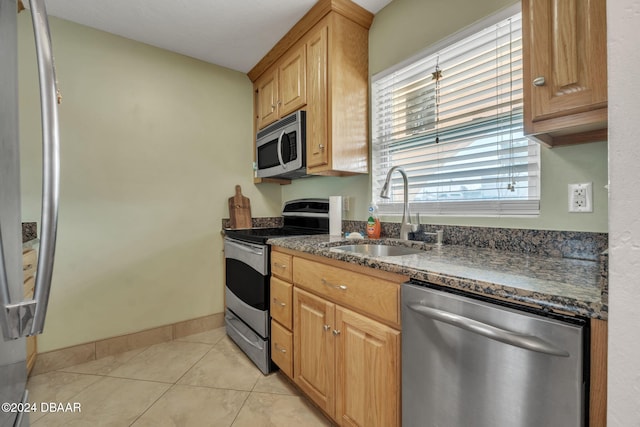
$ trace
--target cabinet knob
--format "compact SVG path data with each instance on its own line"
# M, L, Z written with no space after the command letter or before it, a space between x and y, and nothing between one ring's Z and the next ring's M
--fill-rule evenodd
M273 298L273 302L278 305L282 307L285 307L286 305L286 303L278 301L277 298Z
M271 105L271 110L274 111L276 107L276 105L274 104Z
M545 77L543 76L539 76L541 77L538 77L533 80L533 85L537 87L540 87L545 85Z
M324 144L319 144L318 146L320 150L324 150L325 147Z
M330 325L326 325L326 323L323 327L324 331L327 331L331 328Z
M281 352L282 353L286 353L286 349L281 347L278 343L275 343L275 348L276 350Z
M340 330L335 330L335 328L332 332L334 336L338 336L341 332Z

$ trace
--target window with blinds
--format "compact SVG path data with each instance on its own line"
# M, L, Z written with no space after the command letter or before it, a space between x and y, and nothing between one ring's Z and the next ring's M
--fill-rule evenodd
M372 84L372 192L382 214L402 213L403 183L399 172L391 178L391 199L383 199L378 196L391 166L402 166L409 179L409 197L412 212L448 215L535 215L539 213L539 145L523 136L522 62L521 15L511 10L507 19L494 17L490 27L485 20L484 29L456 37L456 41L446 41L426 54L396 69L374 76Z

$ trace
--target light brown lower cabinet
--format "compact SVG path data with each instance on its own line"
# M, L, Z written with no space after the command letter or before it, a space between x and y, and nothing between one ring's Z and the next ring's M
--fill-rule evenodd
M335 323L339 334L336 338L336 418L345 426L398 426L400 417L400 332L354 312L337 306L335 316Z
M591 352L590 356L591 362L590 371L589 422L589 427L606 427L607 423L607 384L608 324L607 320L591 319Z
M274 248L272 255L272 271L287 272L271 278L272 359L300 390L340 426L401 427L401 373L400 284L407 279L401 276L290 251ZM591 324L591 377L589 427L606 427L606 411L607 321L592 319ZM280 264L281 270L274 269L273 263Z
M400 332L376 321L302 290L294 288L294 381L311 399L342 426L398 426L400 417Z
M302 390L313 401L330 416L334 417L335 413L335 340L333 336L333 330L335 314L335 304L294 287L293 294L294 316L294 381Z
M271 357L274 363L279 367L281 371L289 377L293 379L293 334L288 330L273 319L271 322Z
M33 293L35 282L34 274L36 269L37 261L37 252L33 249L23 250L23 269L24 291L24 297L27 299L33 298ZM26 356L27 374L30 374L35 364L37 352L37 340L36 336L31 336L26 338Z

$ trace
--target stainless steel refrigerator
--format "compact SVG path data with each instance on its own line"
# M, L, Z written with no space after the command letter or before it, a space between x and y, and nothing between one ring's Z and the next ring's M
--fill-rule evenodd
M57 102L58 98L49 31L44 0L30 0L29 5L33 23L40 84L41 117L25 117L29 121L42 120L43 160L42 215L40 221L40 247L33 300L25 300L22 271L22 252L18 100L17 0L0 0L0 305L0 321L2 332L0 343L0 426L25 426L29 424L28 411L21 411L28 400L26 385L26 337L41 333L44 325L53 269L57 223L59 180L59 140Z

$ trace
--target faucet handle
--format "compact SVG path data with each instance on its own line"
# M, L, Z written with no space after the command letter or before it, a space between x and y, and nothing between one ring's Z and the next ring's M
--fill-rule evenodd
M423 230L422 226L420 222L420 217L419 213L420 212L416 213L416 220L415 224L411 224L411 228L413 232L421 231Z

